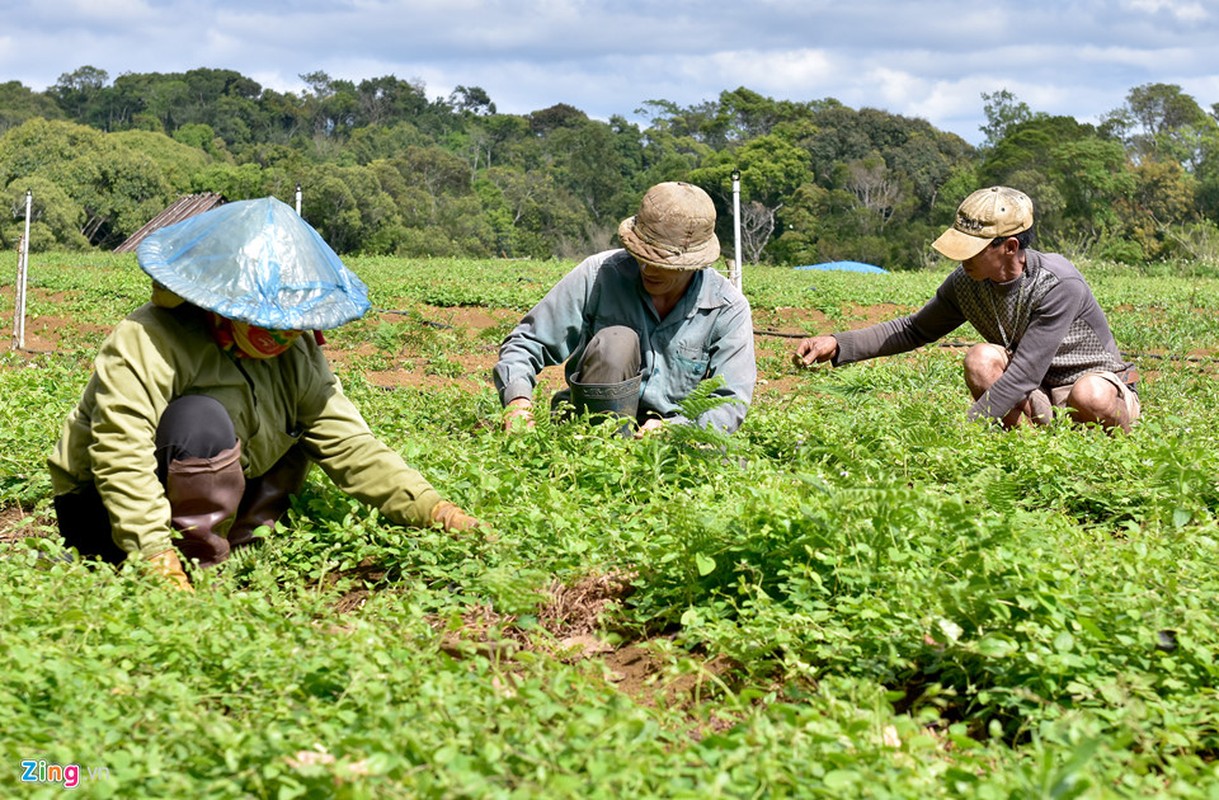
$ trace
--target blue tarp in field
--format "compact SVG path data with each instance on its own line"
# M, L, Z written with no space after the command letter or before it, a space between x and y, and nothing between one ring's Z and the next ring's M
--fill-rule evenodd
M878 266L855 261L836 261L810 265L798 266L793 269L802 270L844 271L870 273L888 274L888 271Z

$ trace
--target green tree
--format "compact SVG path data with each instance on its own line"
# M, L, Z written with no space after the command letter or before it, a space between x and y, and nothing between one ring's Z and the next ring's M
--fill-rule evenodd
M206 124L224 142L226 149L251 142L259 138L266 138L270 132L270 121L258 102L251 99L226 95L215 100L211 122L185 123L183 127L195 124Z
M26 197L27 191L31 193L30 224L30 251L43 252L54 249L83 250L90 244L80 232L84 221L84 209L54 183L40 176L31 176L23 181L14 181L0 195L0 247L7 249L15 247L25 232Z
M775 100L743 87L720 93L718 100L720 111L719 118L726 121L725 135L728 142L744 142L769 135L782 125L808 119L811 114L808 104L782 100Z
M259 146L270 144L287 144L304 135L312 135L313 103L306 97L299 97L291 92L281 93L271 90L265 90L261 95L259 104L265 116L265 135L256 138L252 144Z
M558 183L582 204L595 224L604 228L616 227L620 215L630 204L631 187L626 180L626 167L619 152L617 138L608 125L599 121L589 120L578 125L556 128L545 137L543 150Z
M464 162L458 157L439 147L427 146L423 147L410 147L391 162L409 184L421 188L428 199L428 208L424 216L429 220L433 220L444 196L464 194L470 190L470 174Z
M190 191L195 192L214 192L223 196L226 200L233 201L261 198L275 193L266 189L266 177L263 170L258 164L252 163L237 165L229 163L214 163L203 168L193 176Z
M684 108L667 100L654 99L646 101L637 112L649 117L649 130L661 132L675 140L684 140L716 150L724 148L728 140L729 120L722 114L718 103L707 102Z
M1219 223L1219 126L1212 125L1207 127L1206 132L1201 138L1199 149L1201 156L1196 173L1199 182L1196 199L1200 214L1215 223ZM1219 103L1212 105L1210 116L1212 121L1219 121Z
M476 173L481 168L486 168L503 163L516 163L523 166L525 149L537 145L531 134L529 120L523 116L493 114L488 116L471 119L466 126L461 149L469 155L472 173Z
M345 138L356 125L360 108L359 94L353 82L347 80L331 78L324 70L298 75L309 87L310 92L306 96L306 106L309 110L313 136Z
M706 165L690 172L689 180L703 188L717 200L719 223L722 238L731 229L732 173L739 169L741 182L741 211L742 245L745 257L751 264L758 262L779 221L778 214L794 191L802 185L812 180L808 152L777 134L768 134L751 140L733 149L720 152L711 157Z
M514 167L496 166L481 172L475 188L495 237L495 255L507 257L531 257L544 258L561 251L570 251L583 242L591 220L581 207L555 183L553 175L545 171L524 171Z
M152 160L174 192L190 192L194 176L213 160L204 150L176 140L162 134L143 131L130 130L107 135L110 141L131 151L140 153ZM200 126L207 132L207 126ZM212 144L210 137L206 143Z
M402 240L395 245L400 255L424 256L460 255L487 256L496 253L496 230L484 214L478 197L473 190L467 165L457 156L439 147L409 147L401 156L375 162L370 166L378 176L384 191L393 201L404 229ZM397 172L397 180L387 170Z
M490 116L496 114L496 107L485 90L477 86L467 87L459 84L449 96L447 102L456 112L463 115L484 116Z
M339 253L385 254L394 252L399 243L402 230L397 207L392 198L384 192L375 170L360 166L346 167L320 166L307 173L303 181L302 216L314 226L328 243Z
M1002 89L992 93L982 93L983 109L987 122L978 129L986 136L983 147L992 147L1004 138L1011 128L1033 120L1035 116L1028 105L1007 89Z
M1065 203L1064 216L1077 221L1077 229L1089 237L1098 236L1102 231L1115 228L1120 221L1113 210L1115 205L1128 197L1135 186L1134 177L1130 170L1121 143L1112 140L1089 136L1063 142L1050 151L1056 180Z
M152 158L94 129L68 122L49 121L36 118L8 131L0 140L0 186L8 190L16 182L19 186L33 177L40 177L55 185L83 209L84 215L80 231L92 244L108 248L117 245L163 208L174 195L174 191Z
M1192 97L1186 94L1175 84L1154 83L1142 85L1131 90L1124 105L1105 116L1101 129L1123 139L1135 160L1174 160L1192 170L1197 168L1202 156L1199 147L1199 138L1204 130L1214 128L1217 122L1207 115Z
M357 127L372 126L391 126L408 121L424 112L428 107L424 85L418 81L405 81L391 75L361 81L356 88L357 108Z
M376 160L390 158L410 147L422 147L431 144L431 140L410 122L399 121L389 125L370 125L355 129L345 147L352 153L356 164L369 164Z
M1135 165L1129 175L1131 187L1119 208L1124 225L1120 236L1102 243L1099 253L1120 261L1134 262L1175 257L1193 257L1185 232L1197 218L1196 199L1197 179L1180 164L1171 160L1151 160Z
M1016 125L1007 131L1007 135L986 153L978 168L981 185L1010 185L1027 193L1035 203L1037 238L1046 246L1072 254L1084 253L1112 223L1104 204L1115 200L1123 185L1120 179L1101 172L1126 170L1120 149L1101 144L1094 127L1065 116L1034 115L1032 119ZM1079 164L1069 163L1076 157L1083 159ZM1074 181L1082 181L1079 186L1066 185Z
M540 137L562 128L577 128L588 122L589 118L583 111L564 103L560 103L544 109L533 111L527 117L531 132Z
M857 260L889 267L903 267L912 260L910 253L900 253L901 261L896 261L890 257L895 248L889 238L867 232L874 223L869 212L860 205L856 196L846 189L827 189L815 183L807 183L794 193L791 201L784 210L784 225L773 248L777 256L785 263L805 264L839 260Z
M49 96L58 104L68 119L79 122L97 122L97 104L109 79L108 73L104 70L91 66L82 66L71 72L61 74L56 82L48 91Z
M46 119L64 119L64 114L60 107L48 95L36 93L17 81L10 81L5 83L0 83L0 133L22 123L31 118L38 117Z
M717 99L684 108L665 100L648 100L640 111L651 117L651 128L664 129L677 138L689 138L718 150L772 133L778 125L808 119L815 104L774 100L742 86L733 90L721 92Z

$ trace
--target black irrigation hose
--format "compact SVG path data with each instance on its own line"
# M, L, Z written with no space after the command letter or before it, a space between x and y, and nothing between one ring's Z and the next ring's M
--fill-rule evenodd
M1131 352L1121 352L1122 357L1133 360L1142 359L1180 361L1196 363L1219 363L1219 357L1194 356ZM809 337L808 333L790 333L765 329L754 329L754 335L798 339ZM971 346L975 343L956 341L936 342L937 347L948 348L966 348ZM423 325L441 329L452 329L453 325L425 320L420 320ZM380 313L410 316L413 312L403 310L387 309L375 309Z
M374 311L385 314L390 314L404 316L411 316L418 313L407 310L387 309L376 308ZM429 327L441 329L452 329L454 326L447 324L424 319L420 319L420 324Z
M1121 351L1122 357L1130 360L1141 359L1179 361L1197 363L1219 363L1219 357L1180 355ZM764 329L754 329L754 335L800 339L808 337L807 333L789 333ZM948 341L946 342L935 342L936 346L944 348L967 348L976 343L957 341Z

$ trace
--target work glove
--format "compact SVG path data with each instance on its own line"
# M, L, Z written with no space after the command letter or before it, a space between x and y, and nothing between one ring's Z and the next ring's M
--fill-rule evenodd
M173 588L189 592L194 592L176 551L171 548L148 558L153 571L167 580Z
M433 509L431 516L431 522L440 524L445 531L459 533L479 527L483 527L483 522L467 514L454 503L447 501L441 501Z

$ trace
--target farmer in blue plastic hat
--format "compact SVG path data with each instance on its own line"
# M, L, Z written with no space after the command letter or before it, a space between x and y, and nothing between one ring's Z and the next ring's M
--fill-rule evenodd
M366 288L300 215L278 200L267 198L228 204L152 233L138 248L139 265L154 279L153 300L124 319L103 343L83 397L64 423L62 435L49 461L58 526L67 546L112 563L142 557L180 588L191 588L178 553L205 568L226 560L232 548L255 542L257 529L273 527L302 486L311 465L316 462L338 487L401 525L438 525L456 533L480 523L443 498L415 469L375 437L341 387L321 349L321 332L362 316L369 307Z

